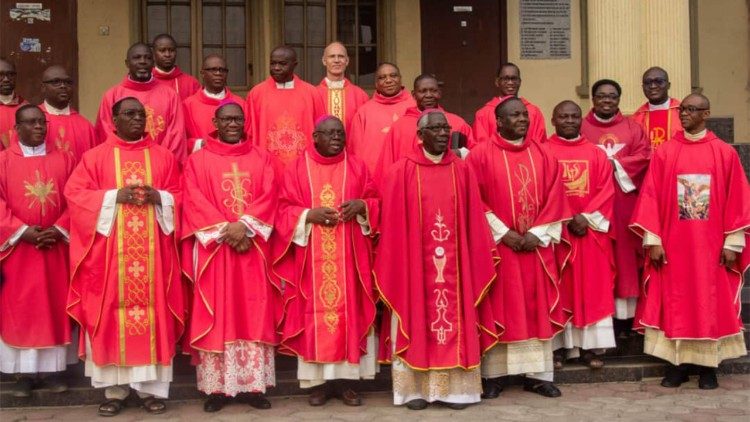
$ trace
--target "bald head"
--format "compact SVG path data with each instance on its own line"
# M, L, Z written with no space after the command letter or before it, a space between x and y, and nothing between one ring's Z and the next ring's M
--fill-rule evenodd
M345 72L349 63L349 59L347 51L345 47L342 43L336 41L331 43L325 48L322 59L323 64L326 69L326 77L330 80L336 81L341 80L345 77Z
M42 77L41 92L46 102L52 106L59 109L63 109L69 105L72 96L73 86L73 81L66 69L58 65L54 65L49 67L43 72Z
M694 93L689 95L682 100L679 114L681 123L685 131L692 134L696 134L701 132L706 129L706 121L710 116L710 102L708 98L701 94Z
M691 104L696 105L702 108L710 109L710 100L705 96L698 93L694 93L687 96L683 101L690 100Z
M517 97L512 97L503 101L495 107L495 116L499 118L499 117L503 117L507 115L508 111L512 108L516 108L519 102L524 108L526 108L522 101Z
M279 46L274 48L270 56L270 66L269 73L276 83L285 83L294 79L294 70L297 64L297 54L293 48L285 46Z
M16 82L16 70L15 65L11 62L4 59L0 59L0 95L11 95L14 93Z

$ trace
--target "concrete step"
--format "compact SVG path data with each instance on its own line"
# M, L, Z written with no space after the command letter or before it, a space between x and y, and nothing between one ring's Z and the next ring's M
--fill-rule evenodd
M555 373L555 381L562 384L571 383L615 382L635 382L643 379L663 376L665 366L664 362L652 357L642 355L627 357L605 357L606 366L597 371L576 363L567 363L563 369ZM68 370L70 388L68 392L56 394L44 389L34 390L31 398L21 399L12 396L13 379L5 377L0 384L0 407L5 408L19 407L64 406L98 404L104 400L103 391L92 388L88 378L83 377L83 364L77 364ZM188 372L184 356L176 360L174 381L170 388L170 400L187 400L202 399L206 397L196 389L194 370ZM268 391L268 396L291 396L308 394L299 388L295 369L278 369L277 374L277 386ZM364 393L376 391L387 391L391 390L390 368L384 364L374 380L362 381L358 383L358 389ZM724 362L719 370L725 374L750 374L750 355L742 358ZM277 360L282 368L295 363L293 359L281 357ZM517 384L521 379L514 379L510 381Z

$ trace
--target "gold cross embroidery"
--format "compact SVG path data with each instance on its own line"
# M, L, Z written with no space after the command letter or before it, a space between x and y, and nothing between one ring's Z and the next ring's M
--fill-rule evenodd
M231 197L224 200L223 204L238 216L242 216L244 213L245 207L249 203L244 199L248 192L246 185L250 185L249 172L240 172L237 163L233 162L231 165L231 172L226 172L222 174L223 180L221 185L223 190L229 193Z

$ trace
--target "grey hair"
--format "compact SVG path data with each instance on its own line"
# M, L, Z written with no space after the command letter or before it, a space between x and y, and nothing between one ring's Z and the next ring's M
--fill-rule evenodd
M435 114L439 114L445 116L443 112L436 110L434 111L430 111L426 113L423 114L418 120L417 124L417 128L420 130L427 126L427 122L430 115Z

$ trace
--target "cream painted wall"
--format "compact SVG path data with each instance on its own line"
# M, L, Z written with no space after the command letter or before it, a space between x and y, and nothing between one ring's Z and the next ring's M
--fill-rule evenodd
M115 0L78 0L78 20L79 68L79 78L81 82L78 86L81 113L91 121L95 121L100 99L107 89L121 80L127 71L124 62L126 51L131 43L131 1ZM109 26L109 36L99 35L99 26Z
M703 93L711 100L713 116L734 116L735 142L750 142L750 18L749 14L750 0L699 0L698 5L698 24L699 84L703 89Z
M402 83L410 89L410 85L412 80L421 73L421 36L420 13L420 0L399 0L394 2L395 39L396 43L394 50L395 56L394 61L400 68L402 75Z

